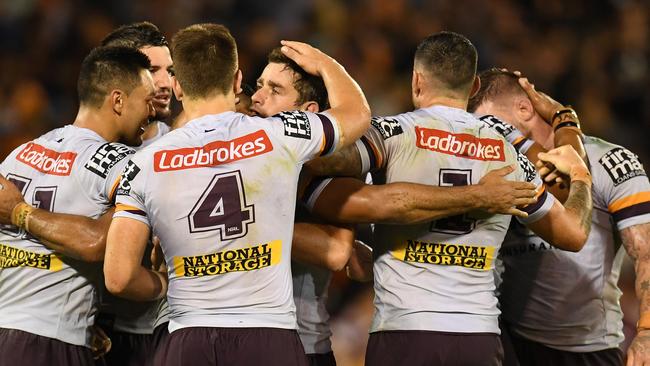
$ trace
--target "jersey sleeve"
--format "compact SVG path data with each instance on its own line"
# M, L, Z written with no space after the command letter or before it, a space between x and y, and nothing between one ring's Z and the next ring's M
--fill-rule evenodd
M622 147L615 147L606 152L596 161L592 161L592 167L593 183L594 187L602 187L602 191L608 211L612 216L619 231L631 226L650 222L650 185L643 166L638 159L637 155L629 150Z
M94 179L100 179L102 183L99 189L99 194L102 200L106 202L114 202L115 194L120 178L120 176L126 165L135 152L135 150L125 145L118 143L104 143L95 149L91 156L85 163L84 168L90 172L90 176Z
M525 218L519 217L516 218L523 224L528 224L537 221L546 215L551 209L556 199L546 188L539 174L527 157L520 152L517 152L517 166L516 175L521 181L531 182L537 186L537 202L523 207L519 207L519 209L527 213L528 217Z
M492 115L484 115L478 119L491 129L501 135L510 143L514 146L516 150L524 154L525 154L534 143L534 142L523 135L518 129L506 122Z
M369 172L375 172L386 167L387 162L392 152L399 148L400 139L405 138L404 129L398 119L389 117L373 117L371 120L371 126L356 143L357 148L360 154L362 166L361 176Z
M150 227L149 219L146 213L144 190L145 186L145 173L141 168L144 164L137 154L126 165L121 175L119 185L116 190L116 209L113 217L131 218L144 223Z
M281 131L279 134L286 145L294 154L297 161L304 162L320 156L324 156L333 153L337 148L340 136L340 131L338 123L328 112L318 113L314 113L302 111L289 111L287 112L282 112L270 118Z

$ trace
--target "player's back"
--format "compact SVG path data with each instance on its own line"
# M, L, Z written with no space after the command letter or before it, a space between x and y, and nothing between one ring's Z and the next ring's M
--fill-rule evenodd
M85 263L55 253L23 230L10 226L4 226L0 235L0 305L3 315L0 319L0 327L18 329L78 345L89 345L88 327L93 324L95 291L92 283L101 272L101 265ZM75 214L97 218L108 209L111 186L124 159L134 151L122 144L110 144L93 131L69 125L52 131L15 149L1 165L0 172L15 184L22 192L26 202L36 207L54 212Z
M485 332L498 333L496 299L494 295L493 261L509 224L510 216L498 215L480 215L468 214L416 225L376 225L374 242L378 247L375 251L375 316L371 330L429 330L459 332ZM451 186L475 184L490 170L512 164L518 167L510 179L532 181L535 177L534 168L503 139L463 110L441 106L435 106L387 118L374 118L369 140L377 151L377 160L384 160L382 176L375 180L388 183L403 181L439 186Z
M191 326L295 328L295 309L292 301L290 259L297 179L302 162L318 154L323 144L331 147L334 136L324 136L331 123L327 117L299 112L283 114L271 119L251 118L238 113L227 112L198 118L169 133L150 146L137 153L128 167L118 192L118 217L123 216L142 220L151 226L154 234L160 237L170 272L168 298L170 309L170 330ZM300 133L293 129L297 120L306 128Z

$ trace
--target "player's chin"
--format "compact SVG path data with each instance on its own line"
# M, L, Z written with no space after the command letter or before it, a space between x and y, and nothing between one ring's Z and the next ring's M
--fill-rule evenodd
M158 104L154 103L154 105L155 115L154 120L158 121L166 119L171 116L171 111L169 103L165 104L166 105L160 104Z

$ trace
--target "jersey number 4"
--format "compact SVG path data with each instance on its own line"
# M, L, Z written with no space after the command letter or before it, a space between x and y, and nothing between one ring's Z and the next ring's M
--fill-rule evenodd
M190 232L192 233L219 230L221 240L229 240L245 236L248 231L248 225L254 222L254 205L247 205L240 171L234 171L215 175L188 216Z
M472 231L475 227L475 220L467 218L467 215L463 214L437 220L432 222L430 228L430 232L437 232L446 234L457 235L466 234ZM464 186L470 184L472 171L470 170L440 169L439 182L439 186Z

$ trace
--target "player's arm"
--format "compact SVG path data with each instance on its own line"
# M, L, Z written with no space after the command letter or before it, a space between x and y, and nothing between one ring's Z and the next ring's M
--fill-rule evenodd
M40 240L47 247L69 257L89 262L103 261L107 233L113 213L113 208L99 218L95 219L83 216L51 212L28 205L24 200L20 192L11 182L0 176L0 183L3 188L0 192L0 223L11 224L23 229Z
M347 146L330 155L317 158L307 162L303 167L303 170L314 176L334 176L357 177L362 173L362 163L360 153L356 143L351 145Z
M650 364L650 223L647 223L630 226L620 231L620 236L623 244L628 254L634 262L636 277L635 283L636 295L640 302L639 312L640 316L640 320L637 324L637 333L628 350L628 366L638 366Z
M147 269L141 265L146 246L150 235L150 230L148 225L140 221L123 217L115 217L110 226L108 233L104 266L105 287L114 295L136 301L149 301L159 299L166 295L168 280L165 274Z
M488 212L526 216L526 213L514 207L523 206L536 202L535 184L509 181L504 178L513 171L513 167L509 166L489 172L477 185L449 187L441 187L401 182L379 185L368 185L356 179L350 178L334 178L320 191L309 192L307 196L308 204L315 214L327 220L346 223L372 223L411 224L426 222L467 212L473 210L483 210Z
M296 222L294 226L292 249L292 259L302 263L309 264L329 269L331 271L340 271L345 267L350 257L354 240L354 230L350 227L342 227L320 223L304 222Z
M281 50L285 55L293 60L308 73L319 76L322 78L328 93L328 97L331 108L327 112L335 118L340 128L339 135L338 148L350 145L362 135L370 125L370 108L360 87L337 61L319 50L305 43L290 41L283 41Z
M591 186L592 182L590 173L580 156L569 146L563 146L539 155L541 162L551 164L562 173L568 175L571 179L569 195L563 206L557 200L553 200L552 206L548 212L538 220L525 223L529 228L543 239L558 248L569 251L580 251L584 245L590 232L592 218L591 217L592 205Z

